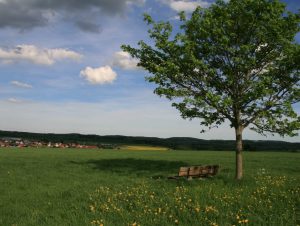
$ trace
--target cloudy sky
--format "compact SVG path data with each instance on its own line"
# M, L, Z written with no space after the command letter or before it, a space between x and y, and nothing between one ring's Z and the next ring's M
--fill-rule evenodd
M0 130L40 132L97 134L101 135L116 134L124 135L169 137L176 136L187 136L208 139L234 139L234 132L226 124L218 129L214 129L205 134L200 134L199 120L190 121L181 119L178 112L170 106L170 102L153 94L153 85L145 82L144 76L148 73L136 67L136 61L120 50L120 44L129 44L135 46L139 40L147 40L147 28L143 21L143 13L147 12L157 20L169 20L177 24L176 16L182 9L189 13L197 6L208 7L214 0L91 0L87 1L69 0L53 0L49 1L35 0L0 0ZM245 131L244 139L280 139L288 141L300 141L299 136L294 138L282 138L275 136L263 137L249 131ZM300 2L296 0L285 0L290 10L300 9ZM300 106L296 105L296 111L300 113Z

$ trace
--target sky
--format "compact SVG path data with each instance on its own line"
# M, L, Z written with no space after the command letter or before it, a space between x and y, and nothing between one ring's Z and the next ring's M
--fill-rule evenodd
M149 41L147 34L147 27L143 20L143 14L148 13L156 20L170 21L174 24L178 22L178 12L184 10L188 15L198 6L209 7L215 0L92 0L88 1L68 0L53 0L49 1L33 0L0 0L0 130L21 131L49 133L70 133L164 137L194 137L204 139L235 139L234 132L226 123L217 129L213 129L204 134L200 132L202 128L199 120L183 120L176 109L172 108L170 102L153 94L154 85L145 81L146 71L136 67L137 61L121 51L120 46L125 43L136 47L139 40ZM266 140L300 141L300 137L261 136L247 129L244 133L244 139ZM296 10L300 8L300 0L285 0L289 10ZM300 105L296 104L295 109L300 114ZM296 42L300 42L299 34Z

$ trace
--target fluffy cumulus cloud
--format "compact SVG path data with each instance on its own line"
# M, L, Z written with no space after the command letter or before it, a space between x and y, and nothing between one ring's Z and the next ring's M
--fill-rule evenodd
M77 61L81 59L83 57L79 53L65 49L57 48L51 49L39 48L33 45L19 45L11 49L6 49L0 48L0 61L4 62L5 63L12 63L22 61L27 61L31 62L35 64L46 65L51 65L58 61L66 59L74 60Z
M88 81L90 84L95 85L101 85L109 83L112 83L117 77L117 73L111 68L113 67L117 67L126 70L136 70L138 69L137 64L138 64L138 60L131 57L129 53L123 51L119 51L114 54L114 55L110 64L102 67L94 68L90 67L86 67L85 69L80 72L80 76Z
M22 88L26 88L30 89L33 88L32 85L18 81L11 81L11 84L14 86Z
M87 1L81 0L53 0L49 1L33 0L0 0L0 28L7 27L18 28L16 29L25 30L36 27L48 25L52 17L57 17L64 18L64 20L69 20L75 24L79 28L84 31L93 32L99 32L101 31L99 23L96 21L100 21L99 16L108 15L123 15L129 5L142 5L145 0L127 0L123 1L115 0L91 0Z
M83 70L80 72L80 76L87 80L90 84L96 85L100 85L108 83L111 83L116 79L117 75L115 71L109 66L104 66L97 68L87 67Z
M205 8L209 7L211 3L207 2L209 1L201 0L196 1L182 0L159 0L163 3L167 5L172 9L175 11L180 12L180 11L191 12L195 10L195 8L199 6Z
M116 66L126 70L134 70L138 69L137 64L138 64L138 60L131 57L129 53L123 51L119 51L114 54L113 61L113 66Z

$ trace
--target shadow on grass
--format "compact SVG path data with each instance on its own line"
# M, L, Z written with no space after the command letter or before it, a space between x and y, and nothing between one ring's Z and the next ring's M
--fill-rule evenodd
M130 158L125 159L110 159L94 160L90 160L86 162L70 162L76 164L86 164L90 165L93 169L98 170L116 173L125 174L131 173L138 174L170 174L170 173L175 175L178 173L179 167L188 165L188 163L180 161L153 160L138 159Z

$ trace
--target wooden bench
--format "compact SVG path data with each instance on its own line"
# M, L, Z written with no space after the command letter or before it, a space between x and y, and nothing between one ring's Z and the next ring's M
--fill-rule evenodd
M217 174L219 170L219 165L208 165L204 166L198 166L180 167L180 168L177 176L169 177L167 178L169 179L173 179L184 178L184 177L189 179L203 177L208 177L213 176Z

